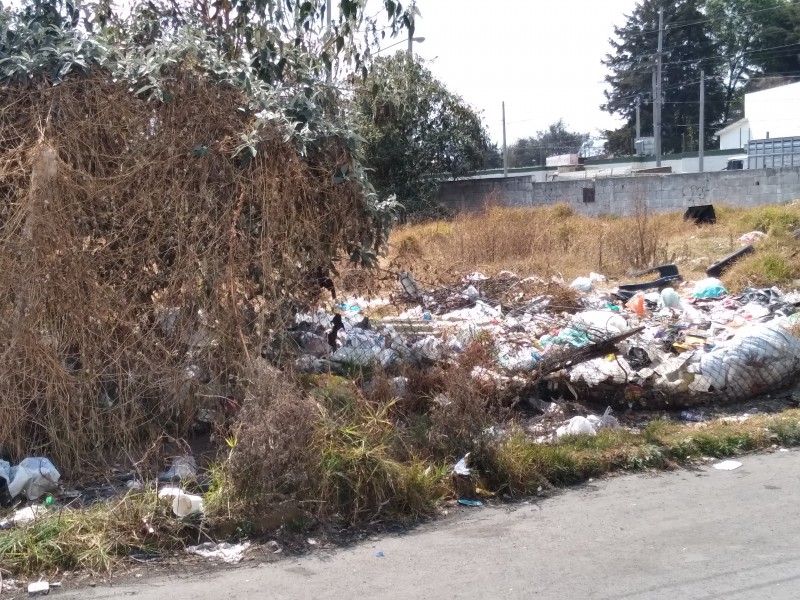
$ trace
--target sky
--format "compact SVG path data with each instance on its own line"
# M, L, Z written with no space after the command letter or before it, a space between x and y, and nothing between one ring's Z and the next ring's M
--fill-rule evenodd
M425 42L413 44L415 54L430 61L431 70L448 88L481 112L493 142L502 143L502 101L506 104L507 140L509 144L520 138L531 136L562 117L570 130L595 134L600 130L616 128L620 122L598 107L604 102L606 68L600 62L610 50L608 40L613 34L613 26L624 24L626 15L631 13L637 0L416 0L422 16L417 18L415 36L425 37Z

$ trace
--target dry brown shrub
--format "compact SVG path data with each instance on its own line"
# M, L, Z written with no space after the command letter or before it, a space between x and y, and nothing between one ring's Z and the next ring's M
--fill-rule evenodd
M254 361L247 375L247 392L227 467L227 479L230 489L229 497L241 499L246 503L251 502L253 506L245 507L245 513L256 507L277 507L287 503L296 508L303 499L313 498L319 483L319 451L313 443L320 416L320 409L312 398L304 393L285 376L262 361Z
M314 274L362 236L365 226L363 195L354 183L334 184L332 172L349 158L335 143L302 160L280 130L263 129L257 155L244 167L233 154L252 118L237 109L244 101L237 91L216 86L189 70L176 70L171 86L172 102L156 105L133 98L124 84L112 83L100 76L66 82L58 86L5 87L0 92L0 295L0 434L3 450L15 460L32 453L50 455L65 475L73 475L111 453L136 452L160 434L185 436L203 394L224 411L230 407L241 368L297 304L315 296Z

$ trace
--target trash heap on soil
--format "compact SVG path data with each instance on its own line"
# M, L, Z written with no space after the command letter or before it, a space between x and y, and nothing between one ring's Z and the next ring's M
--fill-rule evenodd
M476 367L472 373L474 379L527 387L534 382L563 390L563 396L628 408L673 408L743 400L789 385L800 368L800 292L785 293L777 289L747 289L738 296L731 295L717 278L682 283L673 264L659 269L674 273L650 283L613 287L599 274L577 279L569 286L559 280L547 282L535 277L522 278L508 271L491 278L479 273L469 274L456 288L423 289L408 272L399 274L399 289L410 307L395 316L379 316L387 301L352 298L338 304L332 313L320 308L315 314L298 314L293 333L304 353L297 361L298 370L309 372L344 372L348 366L392 368L404 364L423 366L456 359L477 336L490 336L495 347L493 368Z

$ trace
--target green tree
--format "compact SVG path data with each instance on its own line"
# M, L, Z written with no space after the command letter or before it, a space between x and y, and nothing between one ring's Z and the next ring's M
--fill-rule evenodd
M563 154L578 153L582 144L589 139L590 134L569 131L567 126L562 119L550 125L547 129L538 131L535 136L519 139L509 147L509 167L521 167L543 165L548 156Z
M495 169L503 167L503 156L501 151L497 144L498 143L491 143L484 154L484 163L483 167L486 169Z
M381 198L392 195L404 206L406 217L419 218L435 214L437 210L434 199L440 177L464 176L483 167L486 154L490 147L488 137L479 115L459 97L446 89L418 59L411 60L404 51L393 56L377 59L370 74L365 80L357 79L353 101L353 116L364 140L363 158L366 166L371 170L370 179Z
M800 0L795 0L791 2L782 2L776 11L770 13L770 17L764 24L757 36L757 45L751 56L751 60L757 67L762 75L767 76L796 77L800 76Z
M738 113L743 89L750 77L757 74L786 68L798 70L797 48L789 54L782 47L776 50L771 47L798 42L798 22L792 23L792 15L798 13L796 4L794 8L784 0L706 0L706 14L712 25L712 34L719 49L720 75L723 79L724 99L722 121L727 122L734 113Z
M664 3L664 36L662 68L662 149L664 153L680 152L685 147L695 147L699 125L699 90L700 70L705 69L708 76L706 84L706 137L710 145L713 130L722 120L724 110L724 92L720 83L711 75L718 64L717 49L711 34L710 22L701 11L701 0L679 0ZM634 134L637 97L642 104L641 113L643 132L652 124L652 74L656 60L659 0L643 0L626 19L625 25L614 28L615 38L610 40L612 50L602 62L611 72L605 77L609 87L605 92L606 103L601 107L608 112L621 117L627 121L619 131L609 133L608 150L616 154L630 154Z

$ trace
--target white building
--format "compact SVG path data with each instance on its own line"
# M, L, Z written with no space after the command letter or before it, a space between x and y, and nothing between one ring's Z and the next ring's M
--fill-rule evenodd
M761 139L783 137L800 136L800 82L745 94L745 117L716 132L719 139L721 150L743 148L752 139Z

